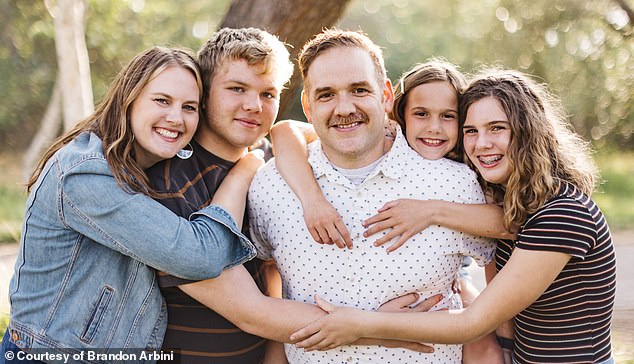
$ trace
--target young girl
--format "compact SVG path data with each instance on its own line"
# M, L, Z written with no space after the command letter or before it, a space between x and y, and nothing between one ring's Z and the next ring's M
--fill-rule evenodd
M15 271L10 283L11 319L2 342L0 357L24 362L18 352L45 349L71 354L81 354L82 350L100 348L155 350L160 349L167 321L165 308L155 276L155 268L182 277L202 279L218 276L225 268L240 264L255 255L254 248L240 232L233 217L242 219L246 192L250 181L262 161L251 155L225 179L230 188L219 189L217 203L191 215L190 222L173 214L150 197L157 194L149 186L144 171L159 160L172 157L189 142L198 124L202 83L196 62L188 52L155 46L139 54L118 74L105 97L94 113L54 143L44 155L28 183L29 194Z
M462 310L408 314L369 313L349 308L338 308L320 300L319 304L331 314L294 334L291 338L300 341L297 345L309 349L325 349L344 344L359 336L369 336L442 343L468 342L495 329L503 322L515 317L515 344L513 354L513 363L614 363L611 354L610 327L615 291L615 255L608 226L600 210L589 197L594 187L595 170L586 144L570 130L559 103L540 85L519 72L491 70L476 77L464 93L460 108L465 151L470 161L485 182L485 188L504 208L504 225L509 229L519 229L517 240L509 240L499 243L496 261L499 272L470 307Z

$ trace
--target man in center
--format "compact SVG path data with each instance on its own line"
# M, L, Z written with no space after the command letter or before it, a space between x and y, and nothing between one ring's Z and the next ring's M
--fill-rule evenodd
M422 300L440 293L446 298L435 307L460 308L460 301L452 294L451 285L465 255L473 256L481 265L491 261L494 251L494 242L435 225L414 236L400 249L388 255L383 248L373 246L375 238L369 239L363 236L363 222L387 202L402 198L443 200L466 203L484 203L485 199L474 173L465 165L445 159L433 161L425 160L409 147L400 130L391 148L386 144L384 124L394 98L390 81L387 77L380 48L361 33L337 30L327 30L317 35L304 46L299 57L299 64L304 82L302 105L308 121L312 123L320 140L309 145L309 163L325 196L341 215L353 241L353 249L340 249L333 245L320 245L315 243L304 223L301 203L277 171L274 163L269 163L255 176L249 192L249 203L251 236L261 259L275 259L283 281L284 298L313 303L313 294L318 294L335 304L374 310L386 301L411 292L419 293ZM324 352L305 352L290 345L285 345L289 363L461 363L461 345L435 345L435 354L417 353L409 350L370 346L347 346Z

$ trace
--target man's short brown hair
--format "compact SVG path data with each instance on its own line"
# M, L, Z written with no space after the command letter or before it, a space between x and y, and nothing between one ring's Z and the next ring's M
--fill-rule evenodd
M373 62L379 84L383 84L387 78L382 51L380 47L370 40L366 34L356 31L347 31L334 28L332 29L327 29L316 35L305 44L299 54L298 61L302 77L305 81L310 66L315 59L323 52L336 47L354 47L362 49L368 52Z

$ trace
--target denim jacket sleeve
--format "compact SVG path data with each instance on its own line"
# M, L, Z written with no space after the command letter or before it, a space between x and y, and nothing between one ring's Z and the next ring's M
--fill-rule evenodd
M192 215L189 220L179 217L163 206L146 195L138 193L132 194L123 190L112 175L107 163L102 157L89 160L85 159L68 170L59 173L58 210L61 219L66 226L91 239L112 249L116 250L156 269L185 279L198 280L216 277L225 269L235 265L241 264L255 256L255 249L249 240L240 232L230 214L220 207L211 205Z

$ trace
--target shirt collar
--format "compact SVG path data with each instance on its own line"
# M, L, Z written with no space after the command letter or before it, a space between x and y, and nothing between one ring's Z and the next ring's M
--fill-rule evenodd
M368 178L368 179L380 174L393 179L399 179L403 173L402 165L404 160L407 160L410 149L402 132L399 126L395 129L396 135L393 145L386 155L382 162L378 165L375 171ZM350 182L337 171L336 171L324 152L320 141L318 140L308 145L309 156L308 161L312 168L316 179L324 175L331 182L337 182L346 185Z

